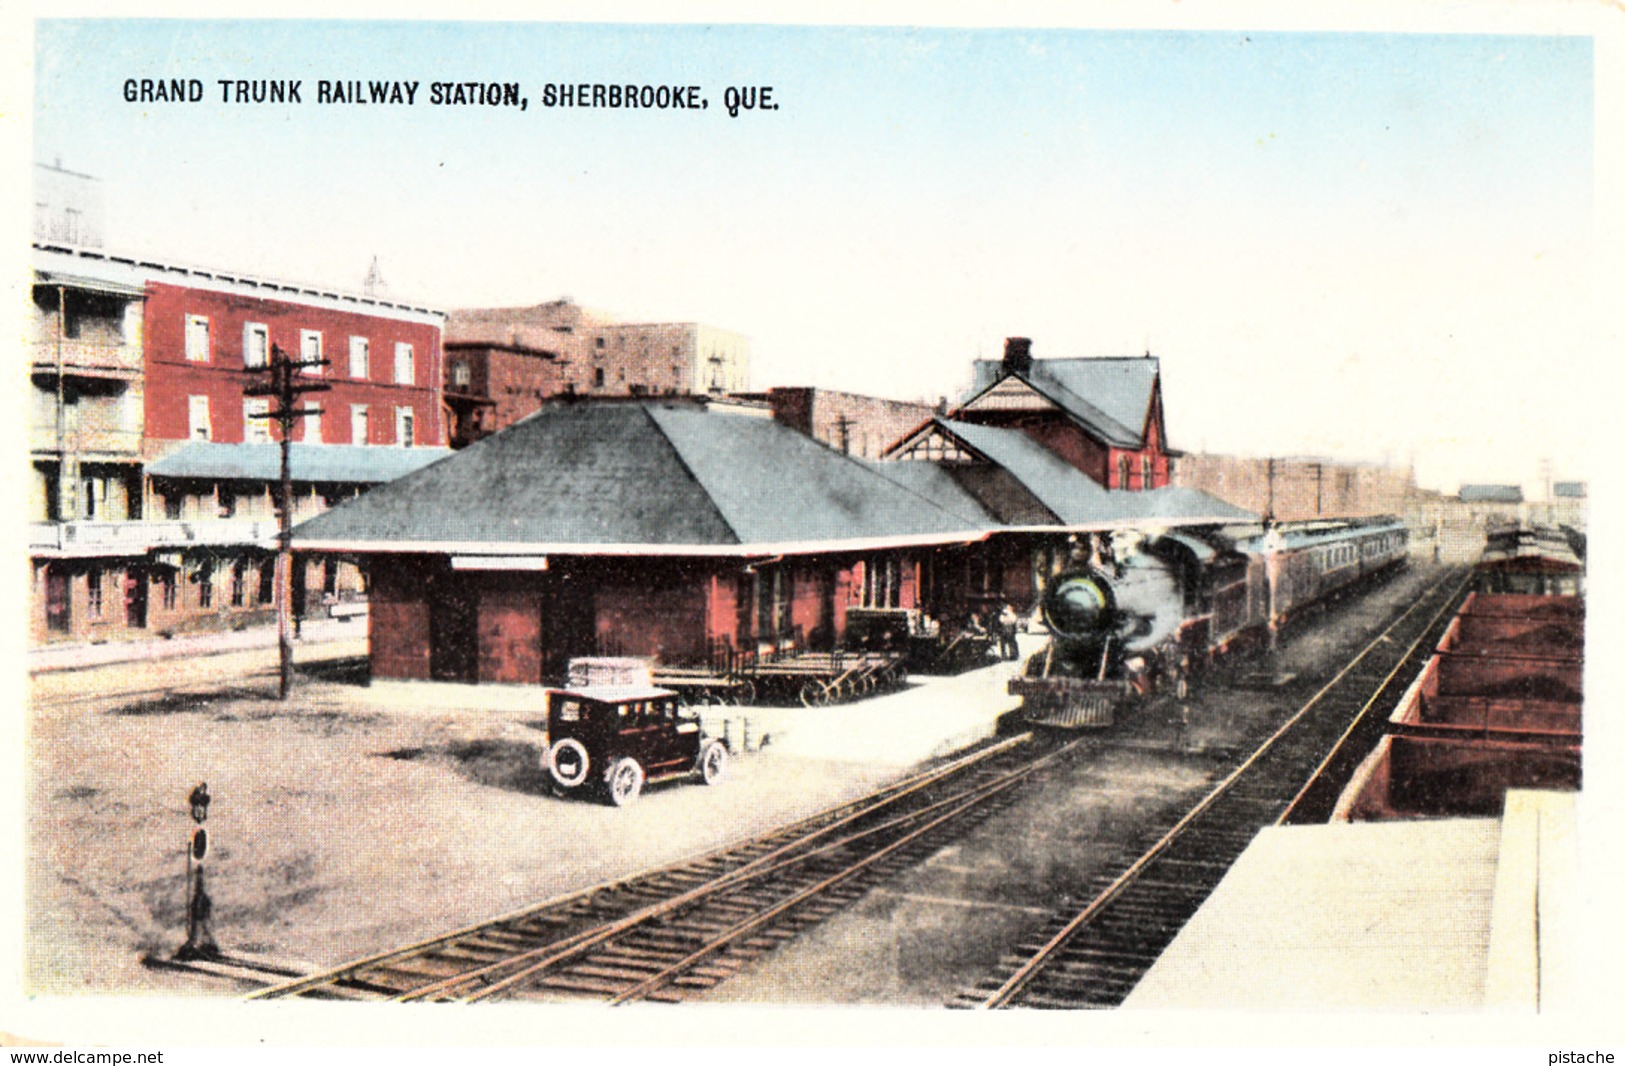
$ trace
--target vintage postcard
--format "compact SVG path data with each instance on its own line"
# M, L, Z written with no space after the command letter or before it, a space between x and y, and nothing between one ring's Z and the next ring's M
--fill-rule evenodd
M1592 398L1610 394L1611 137L1617 14L1578 6L1417 6L1400 22L1333 5L1297 12L1218 4L1198 11L1104 8L1092 19L966 8L922 26L917 10L773 20L748 12L297 12L294 17L131 17L38 9L17 23L14 198L31 197L11 303L21 367L8 470L27 560L15 559L16 936L5 1040L160 1050L281 1042L617 1043L1043 1042L1474 1046L1516 1061L1599 1062L1621 1046L1596 969L1618 945L1607 852L1618 831L1602 557L1608 466Z

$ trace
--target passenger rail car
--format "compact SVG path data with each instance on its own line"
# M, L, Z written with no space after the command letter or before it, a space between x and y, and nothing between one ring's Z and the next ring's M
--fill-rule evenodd
M1399 520L1385 518L1359 521L1321 521L1287 525L1210 527L1135 538L1116 536L1110 555L1062 571L1048 581L1040 607L1052 637L1051 646L1028 661L1022 676L1011 680L1010 692L1023 696L1029 721L1073 727L1110 726L1116 707L1135 695L1146 695L1160 685L1178 685L1214 658L1241 647L1266 645L1272 632L1307 610L1404 565L1408 558L1408 530Z

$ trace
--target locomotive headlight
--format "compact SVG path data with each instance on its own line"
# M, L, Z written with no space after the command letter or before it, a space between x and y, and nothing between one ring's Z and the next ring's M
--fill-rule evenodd
M1097 574L1081 573L1062 577L1052 582L1043 602L1043 616L1052 631L1061 635L1076 638L1100 633L1107 628L1114 604L1114 598L1110 588Z

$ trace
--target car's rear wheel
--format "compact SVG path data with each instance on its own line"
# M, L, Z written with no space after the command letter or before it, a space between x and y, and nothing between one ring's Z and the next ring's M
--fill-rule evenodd
M554 782L564 789L576 788L586 780L589 769L589 759L587 751L580 741L573 738L565 738L554 743L549 750L547 758L547 768Z
M613 762L606 774L606 783L609 802L616 807L621 807L630 803L638 797L644 782L644 772L636 760L629 757L624 757Z
M726 774L728 756L726 747L721 741L708 741L702 748L698 760L698 768L701 779L705 785L717 785Z

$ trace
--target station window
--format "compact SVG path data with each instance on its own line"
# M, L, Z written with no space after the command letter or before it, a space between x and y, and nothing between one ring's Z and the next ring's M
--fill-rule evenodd
M453 385L460 388L467 388L471 382L471 374L469 364L465 361L459 361L453 364L451 376Z
M1120 455L1118 462L1118 489L1126 489L1129 487L1129 461L1127 455Z
M320 361L323 356L322 332L314 330L301 330L301 362L310 363ZM304 373L315 375L319 375L323 372L321 366L311 366L304 369Z
M1141 461L1142 473L1141 487L1144 491L1153 488L1153 465L1151 457L1147 455L1142 457Z
M158 574L156 579L159 586L159 599L163 610L174 610L177 603L177 588L174 570L164 570Z
M414 443L414 411L409 405L395 408L395 419L396 443L403 447L412 447Z
M273 603L275 596L275 559L266 559L260 564L259 573L259 579L258 602L263 605Z
M369 436L369 413L367 405L351 404L351 433L353 445L367 445Z
M231 577L230 596L230 602L232 607L240 607L244 605L246 585L245 576L245 561L239 560L233 564Z

